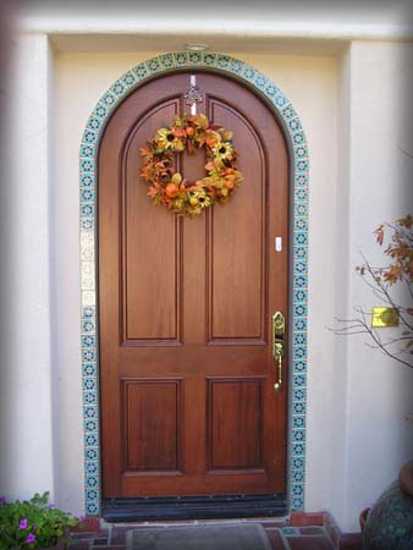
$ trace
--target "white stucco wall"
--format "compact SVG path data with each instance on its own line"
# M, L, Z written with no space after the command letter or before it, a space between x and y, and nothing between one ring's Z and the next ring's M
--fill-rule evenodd
M50 186L48 156L50 135L49 100L53 66L46 35L26 35L15 41L12 53L14 62L3 89L5 110L1 114L6 118L7 138L2 133L3 160L2 177L3 192L1 230L5 244L1 269L2 299L2 328L0 352L1 370L0 399L0 494L7 496L30 497L34 492L48 490L54 494L51 383L52 363L50 349L51 334L50 319Z
M412 45L377 43L370 44L359 42L352 45L349 58L351 68L349 77L350 157L349 191L350 203L348 222L348 251L351 267L361 264L361 250L374 265L381 265L383 259L382 250L374 243L372 232L382 221L390 222L413 211L413 159L405 155L401 149L413 152L412 111L411 101L413 86ZM353 513L372 503L389 483L396 478L401 464L413 457L413 423L405 418L413 414L413 370L400 366L382 354L363 345L364 337L348 339L347 380L346 490L346 505L345 524L351 525ZM380 305L353 271L349 277L348 316L352 316L351 306L361 306L366 309L374 305Z
M402 462L413 455L412 426L405 421L405 415L412 412L409 402L413 373L391 365L391 361L365 347L361 338L339 339L326 328L334 325L334 316L349 317L353 305L374 304L367 290L355 277L354 266L360 263L359 249L378 259L371 232L377 224L406 212L413 165L398 149L398 145L413 150L412 136L402 120L408 120L406 108L412 70L408 62L409 45L378 42L355 42L344 53L298 54L293 41L289 44L295 55L230 50L230 54L252 64L275 81L293 103L301 117L308 140L311 158L309 280L309 357L306 471L306 510L330 510L345 530L357 530L357 514L374 500L389 481L395 477ZM48 120L45 107L30 114L37 121L49 121L50 146L27 165L37 195L33 203L41 202L43 208L34 212L30 192L19 196L31 225L31 233L16 232L15 245L30 251L34 234L42 236L36 259L30 259L31 271L22 266L17 270L26 286L21 292L22 299L29 293L33 301L26 304L32 335L45 353L36 361L43 376L36 377L37 393L25 388L27 404L23 409L26 419L31 407L36 407L38 391L49 393L53 387L53 436L50 425L50 402L41 413L47 429L38 431L46 459L42 464L40 482L54 486L58 505L76 512L82 512L82 431L80 363L80 319L78 213L78 152L83 127L98 98L120 74L142 60L162 52L158 51L82 53L60 53L55 54L52 112ZM16 361L18 367L8 383L17 396L19 388L18 371L23 377L31 368L22 350ZM12 459L5 470L11 493L30 492L33 484L14 480ZM19 144L20 150L28 151L33 147L29 134ZM49 165L50 200L41 169ZM42 284L29 286L24 276L41 278ZM16 323L25 324L24 312L16 309ZM15 443L16 453L23 449L24 433ZM35 74L47 81L50 70ZM27 455L23 453L21 469L27 469ZM46 214L51 210L50 241ZM46 292L50 276L50 309ZM51 444L54 449L54 469L51 465ZM37 58L32 56L25 61L32 66ZM44 37L37 37L34 42L44 44ZM31 342L22 341L28 351ZM23 410L16 405L14 415Z

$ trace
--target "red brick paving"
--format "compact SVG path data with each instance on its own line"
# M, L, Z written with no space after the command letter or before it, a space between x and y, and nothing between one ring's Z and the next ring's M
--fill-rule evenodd
M327 519L321 514L306 514L311 517L312 523L301 513L292 517L294 526L291 521L287 522L268 521L262 522L274 550L362 550L361 534L352 534L342 535L339 543L334 544L329 534L335 526L331 524L320 523L320 518ZM128 550L126 541L128 530L139 529L139 525L129 525L121 526L117 525L101 528L99 521L83 523L72 535L72 541L68 550ZM245 522L240 521L240 526Z
M306 526L323 526L325 523L325 514L321 513L292 512L289 521L289 525L297 527Z
M322 527L318 526L307 526L305 527L301 527L299 530L301 535L324 535L325 533L324 529Z
M361 533L354 533L350 534L346 534L341 536L339 547L340 550L362 550L362 540Z
M279 529L269 528L271 529L266 529L269 539L274 550L280 549L284 549L285 547Z
M334 547L331 541L325 536L301 536L297 537L288 537L288 548L292 550L334 550Z

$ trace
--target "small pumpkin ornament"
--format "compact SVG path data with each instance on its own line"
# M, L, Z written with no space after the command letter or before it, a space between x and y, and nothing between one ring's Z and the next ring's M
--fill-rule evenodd
M164 206L176 214L191 217L200 215L205 209L217 204L225 204L244 179L240 171L236 169L235 164L237 157L237 153L232 143L232 132L216 124L211 124L205 114L177 116L171 126L158 129L151 141L139 150L143 163L140 175L149 186L147 194L155 204ZM204 178L194 181L185 180L180 172L174 172L175 155L187 150L190 155L200 148L205 148L207 160L205 167L207 174Z

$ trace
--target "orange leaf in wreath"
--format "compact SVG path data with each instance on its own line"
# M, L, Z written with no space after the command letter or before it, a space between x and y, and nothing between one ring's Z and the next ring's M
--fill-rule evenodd
M212 131L208 131L206 134L206 141L207 145L211 148L215 147L219 143L221 142L221 137L219 133Z
M171 208L173 204L172 199L165 194L164 194L161 201L162 203L163 204L169 208Z
M223 130L225 129L221 128L221 134L224 141L231 141L233 136L233 132L228 130Z
M186 132L184 128L174 127L173 129L172 127L172 132L175 137L179 138L186 137Z
M181 193L185 193L187 191L187 187L185 181L185 179L179 186L179 192Z
M148 196L153 199L154 198L158 195L159 191L159 185L155 184L151 186L150 186L147 192L147 196Z
M146 145L139 148L139 151L142 156L150 156L153 154L151 148L147 145Z
M208 127L209 123L208 119L206 115L202 113L199 114L189 118L194 122L195 126L196 125L203 129L209 128Z
M140 173L140 175L146 180L144 181L149 181L151 178L153 170L153 165L151 164L145 164L142 169Z

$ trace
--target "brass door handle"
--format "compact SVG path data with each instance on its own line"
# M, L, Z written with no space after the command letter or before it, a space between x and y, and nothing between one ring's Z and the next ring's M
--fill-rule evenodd
M283 356L282 349L282 344L277 344L276 348L280 351L276 351L276 353L274 357L274 365L277 369L277 381L274 385L275 392L276 391L280 391L283 380L282 377L282 360Z
M285 352L284 348L285 342L284 340L285 336L285 317L279 310L272 315L272 355L274 366L277 370L277 380L274 386L275 391L280 391L283 381L283 359Z

